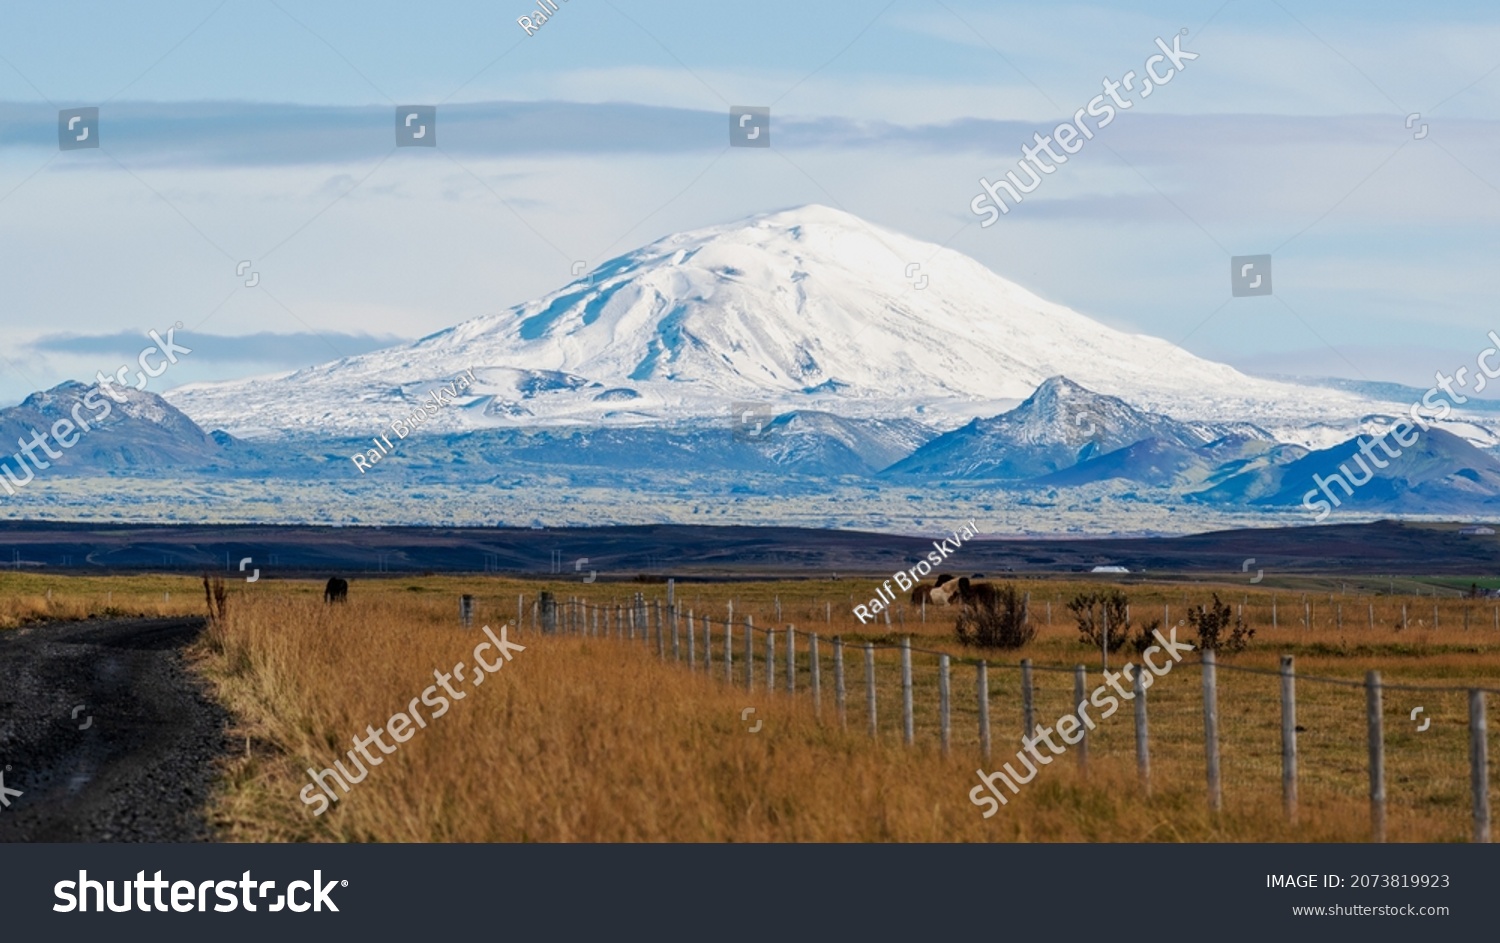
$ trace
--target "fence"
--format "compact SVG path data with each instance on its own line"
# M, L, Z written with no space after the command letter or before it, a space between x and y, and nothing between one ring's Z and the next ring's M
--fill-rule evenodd
M1089 689L1087 668L1040 665L1024 658L1015 663L959 658L974 670L972 693L965 697L962 682L955 686L953 654L912 646L909 635L897 643L855 642L859 678L846 665L846 641L787 626L757 627L751 615L716 617L677 605L669 585L667 603L636 592L628 603L604 604L542 592L527 609L525 596L517 597L517 627L524 627L528 613L533 631L636 642L694 671L754 690L808 696L815 716L824 720L824 677L832 670L834 720L844 729L859 722L859 698L850 701L848 685L863 685L863 724L873 739L897 729L904 745L935 741L945 756L958 746L972 746L986 765L992 760L995 717L1019 737L1036 735L1039 716L1053 719L1077 712ZM1311 740L1313 756L1332 762L1349 746L1348 730L1364 727L1372 841L1387 840L1387 742L1411 743L1411 731L1393 736L1384 729L1386 692L1418 694L1423 702L1410 716L1467 713L1467 780L1472 842L1491 841L1486 694L1500 693L1494 688L1384 683L1376 670L1362 680L1297 675L1293 656L1283 655L1277 670L1220 664L1213 651L1203 651L1199 661L1181 661L1174 670L1197 667L1201 677L1201 738L1186 736L1183 718L1195 714L1184 686L1148 690L1154 684L1146 670L1134 672L1129 699L1135 765L1142 794L1152 795L1152 753L1180 752L1200 740L1208 806L1215 813L1222 812L1226 761L1242 781L1278 772L1284 816L1295 825L1299 818L1299 783L1328 784L1324 775L1299 765ZM1080 726L1081 739L1070 748L1081 775L1087 776L1091 754L1123 754L1118 723ZM1403 751L1422 760L1401 770L1399 779L1408 782L1428 776L1451 776L1432 749ZM1012 675L1015 697L996 699L991 672ZM1247 705L1280 701L1278 722L1268 725ZM1349 700L1336 700L1336 691L1363 688L1364 710L1354 715ZM1168 739L1152 741L1152 711L1165 711ZM885 719L879 705L895 696L900 718ZM1317 695L1298 706L1299 683ZM1220 681L1228 679L1232 691L1221 698Z

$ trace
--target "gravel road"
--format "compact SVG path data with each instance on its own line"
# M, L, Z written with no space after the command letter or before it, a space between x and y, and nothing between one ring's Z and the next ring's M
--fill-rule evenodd
M186 670L182 651L205 627L202 618L99 620L48 624L0 632L0 772L3 776L0 811L0 841L126 841L171 842L214 840L203 813L209 796L215 758L226 752L227 713L208 699L199 682Z

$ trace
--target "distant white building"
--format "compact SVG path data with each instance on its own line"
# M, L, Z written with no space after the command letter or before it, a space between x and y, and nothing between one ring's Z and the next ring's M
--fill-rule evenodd
M1128 567L1117 565L1103 565L1093 567L1091 573L1129 573Z
M1495 529L1487 526L1479 525L1474 525L1461 528L1459 532L1462 535L1495 535Z

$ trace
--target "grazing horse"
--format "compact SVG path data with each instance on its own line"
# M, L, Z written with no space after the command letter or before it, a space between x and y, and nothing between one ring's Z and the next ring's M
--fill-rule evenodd
M939 574L936 579L935 585L929 589L928 600L935 605L947 605L959 596L959 584L951 574Z
M913 606L919 606L931 600L932 586L925 584L919 584L913 588L910 597L910 601Z
M966 577L958 579L958 595L964 605L983 605L987 607L992 607L998 602L998 592L991 583L973 583Z
M328 579L325 589L325 603L342 602L347 602L348 584L346 580L336 577Z

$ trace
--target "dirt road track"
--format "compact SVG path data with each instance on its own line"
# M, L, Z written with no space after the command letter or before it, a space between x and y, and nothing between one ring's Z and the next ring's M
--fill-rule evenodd
M0 763L8 806L0 806L0 841L131 841L176 842L214 839L202 813L210 793L214 759L225 752L228 715L204 695L200 683L187 672L181 650L203 630L202 618L100 620L50 624L0 632Z

